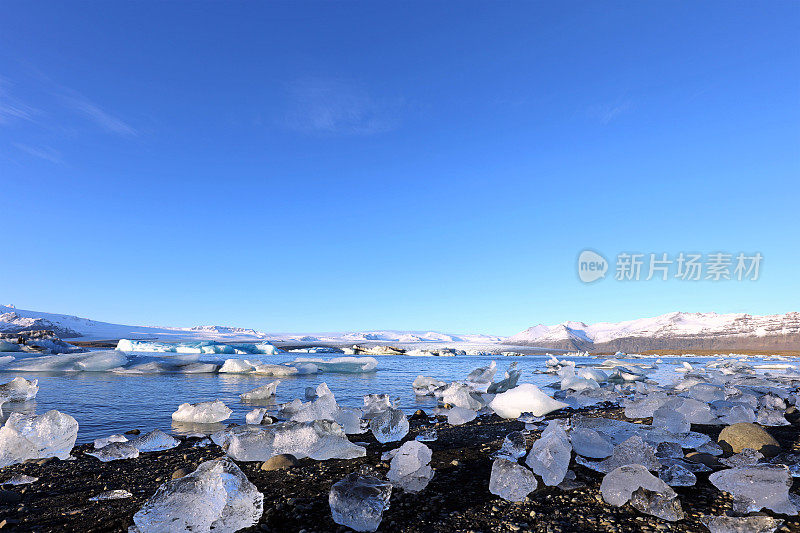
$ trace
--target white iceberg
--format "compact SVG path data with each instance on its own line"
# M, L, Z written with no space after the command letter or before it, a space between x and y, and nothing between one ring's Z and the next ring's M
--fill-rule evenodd
M244 393L240 394L240 398L245 401L263 400L271 398L275 396L277 387L281 380L277 380L265 385L261 386Z
M534 385L525 383L507 391L496 395L489 405L492 410L502 418L518 418L523 412L530 413L536 416L541 416L568 406L567 404L556 400L547 395Z
M328 373L367 373L376 371L379 362L373 357L346 357L348 356L329 359L301 357L296 359L290 365L314 364L320 371Z
M58 371L106 371L123 366L128 362L128 356L120 351L105 350L92 352L69 354L36 356L18 359L7 366L6 370L19 371L41 372Z
M207 424L216 423L226 420L232 414L232 410L219 400L208 402L202 402L194 404L184 403L179 406L178 410L172 413L172 421L180 422Z

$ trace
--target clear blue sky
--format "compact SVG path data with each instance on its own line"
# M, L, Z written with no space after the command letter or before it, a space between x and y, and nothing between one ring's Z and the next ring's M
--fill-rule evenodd
M798 213L800 158L800 3L794 2L26 2L5 1L0 19L0 189L4 243L0 271L0 303L118 322L168 325L229 324L283 332L393 328L510 334L539 322L623 320L675 311L775 313L800 309ZM586 247L612 258L619 252L762 252L761 278L754 282L621 282L608 278L586 286L576 278L576 256Z

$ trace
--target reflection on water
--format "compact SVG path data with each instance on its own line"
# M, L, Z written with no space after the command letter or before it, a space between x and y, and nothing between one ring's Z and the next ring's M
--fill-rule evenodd
M173 434L189 436L190 435L209 435L226 428L226 424L220 423L198 423L180 422L172 420L171 425Z
M266 407L273 415L277 410L278 404L305 397L306 388L325 382L333 392L341 406L363 407L363 396L372 393L388 393L393 398L400 398L399 406L410 413L419 408L430 408L436 404L433 398L415 396L410 384L417 375L425 375L448 381L463 379L474 368L488 365L491 360L497 360L499 369L495 379L501 379L506 368L514 361L523 372L521 381L543 386L556 380L555 376L539 373L544 367L545 356L509 357L429 357L379 356L378 372L366 374L324 374L281 377L275 398L264 403L242 402L238 395L277 380L273 377L235 374L184 374L172 373L133 375L120 375L108 372L21 373L0 372L0 384L18 375L39 380L40 389L36 401L17 404L7 403L2 406L3 422L13 412L42 413L55 408L76 418L80 426L78 443L136 428L145 432L156 428L177 433L209 433L208 428L201 430L173 426L171 415L181 403L220 400L234 411L227 422L245 423L245 414L256 407ZM689 357L682 359L664 359L650 378L659 382L670 382L678 376L673 370L684 360L701 367L710 358ZM601 363L604 358L571 358L580 365ZM285 356L261 356L263 362L278 363L288 360ZM643 358L631 362L655 363L657 358Z

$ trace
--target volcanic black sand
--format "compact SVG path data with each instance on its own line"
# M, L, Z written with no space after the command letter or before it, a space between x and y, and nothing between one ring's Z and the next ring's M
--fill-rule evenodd
M617 508L603 503L599 489L603 475L572 463L571 467L585 487L565 491L539 483L539 488L520 504L506 502L488 491L492 456L508 432L524 429L521 422L504 420L492 414L455 428L434 418L411 417L411 431L405 440L413 439L420 427L436 427L439 440L425 443L433 449L432 465L437 472L427 488L415 495L394 489L379 531L427 532L458 532L533 531L539 532L606 531L708 531L699 519L706 514L720 515L731 511L732 498L709 484L708 474L699 474L696 487L676 487L687 518L673 524L641 513L627 505ZM199 439L189 437L176 448L163 452L142 453L139 458L103 463L85 453L92 445L79 445L73 450L74 460L64 461L56 459L33 461L0 469L0 482L21 473L41 478L31 485L5 486L0 495L0 526L3 530L36 531L128 531L134 513L178 469L193 470L200 462L225 456L218 446L195 447ZM264 495L264 513L258 525L243 531L342 532L350 530L332 522L327 495L332 484L368 464L379 475L387 474L389 463L379 460L382 452L397 447L400 443L379 444L369 433L351 437L351 441L368 443L366 458L317 462L306 458L293 468L264 472L259 462L236 463ZM786 451L800 452L800 414L786 415L793 425L768 429ZM93 502L89 498L110 489L126 489L134 495L129 499ZM625 420L619 408L581 410L588 415ZM800 531L799 517L782 517L785 521L780 531ZM722 427L693 425L693 429L716 438ZM549 419L568 416L576 411L565 410L550 414ZM794 480L793 492L800 490L800 481ZM528 445L539 431L532 431Z

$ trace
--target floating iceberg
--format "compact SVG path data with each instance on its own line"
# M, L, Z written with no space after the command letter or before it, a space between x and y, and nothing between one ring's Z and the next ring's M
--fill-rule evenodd
M107 371L125 365L128 361L127 355L120 351L107 350L84 353L36 356L18 359L7 366L5 370L38 372L61 371Z
M518 362L514 361L509 367L505 374L505 379L490 384L487 390L488 393L495 394L501 393L516 387L522 371L516 368Z
M447 386L447 384L443 381L430 377L419 375L414 380L412 383L412 387L416 395L423 396L433 396L434 392Z
M22 402L35 399L39 389L38 384L38 380L29 381L21 377L16 377L9 382L0 386L0 405L4 402Z
M23 351L19 344L0 339L0 352L16 352Z
M277 387L281 380L276 380L266 385L258 387L247 392L240 394L240 398L245 401L263 400L271 398L275 396Z
M159 533L171 531L191 531L197 533L207 533L213 531L236 531L255 525L263 514L263 496L233 461L226 458L203 462L189 475L164 483L133 517L134 525L132 531L139 533Z
M469 373L465 381L466 383L472 390L483 393L487 392L497 370L495 361L491 361L490 365L486 367L480 367L473 370Z
M283 365L266 364L259 361L254 361L243 359L227 359L217 372L224 373L249 373L279 377L285 377L298 374L298 369L291 366Z
M340 357L329 359L299 357L289 364L294 366L298 365L311 364L315 365L320 371L328 373L367 373L376 371L379 362L374 357Z
M280 406L279 416L293 421L304 422L326 419L331 421L339 408L334 396L326 384L322 383L317 387L313 396L313 400L309 402L302 402L299 398Z
M42 415L25 415L13 412L0 430L0 468L32 459L55 457L66 460L74 446L77 438L78 424L74 417L52 410Z
M256 408L246 414L245 418L247 424L253 424L255 425L262 424L263 421L268 412L268 410L264 408Z
M531 471L524 467L503 457L500 457L494 460L491 471L489 487L490 492L508 501L517 502L524 501L527 496L537 488L538 484L534 475Z
M483 402L479 394L475 392L467 385L457 382L453 382L441 391L441 401L450 405L473 410L480 410L483 406Z
M534 385L525 383L507 391L496 395L494 399L489 403L489 407L496 413L503 418L517 418L524 412L532 413L535 416L542 416L551 412L567 407L567 404L556 400L547 395Z
M351 459L366 456L366 449L350 442L339 425L329 420L318 420L309 422L285 422L263 426L242 426L234 427L215 433L211 437L214 442L225 450L230 457L238 461L265 461L274 455L290 454L299 459L309 457L316 460L339 459Z
M362 476L356 473L352 473L332 486L329 495L329 502L334 522L360 532L373 532L377 530L380 524L384 510L388 509L392 488L391 484L370 476Z
M129 352L181 353L186 354L257 354L274 355L279 353L278 349L270 343L266 342L254 343L239 343L225 344L208 341L180 342L174 343L122 339L118 341L117 350Z
M232 410L227 407L223 402L217 400L210 402L203 402L194 404L184 403L179 406L178 410L172 413L172 421L181 422L208 424L217 423L226 420L232 414Z

